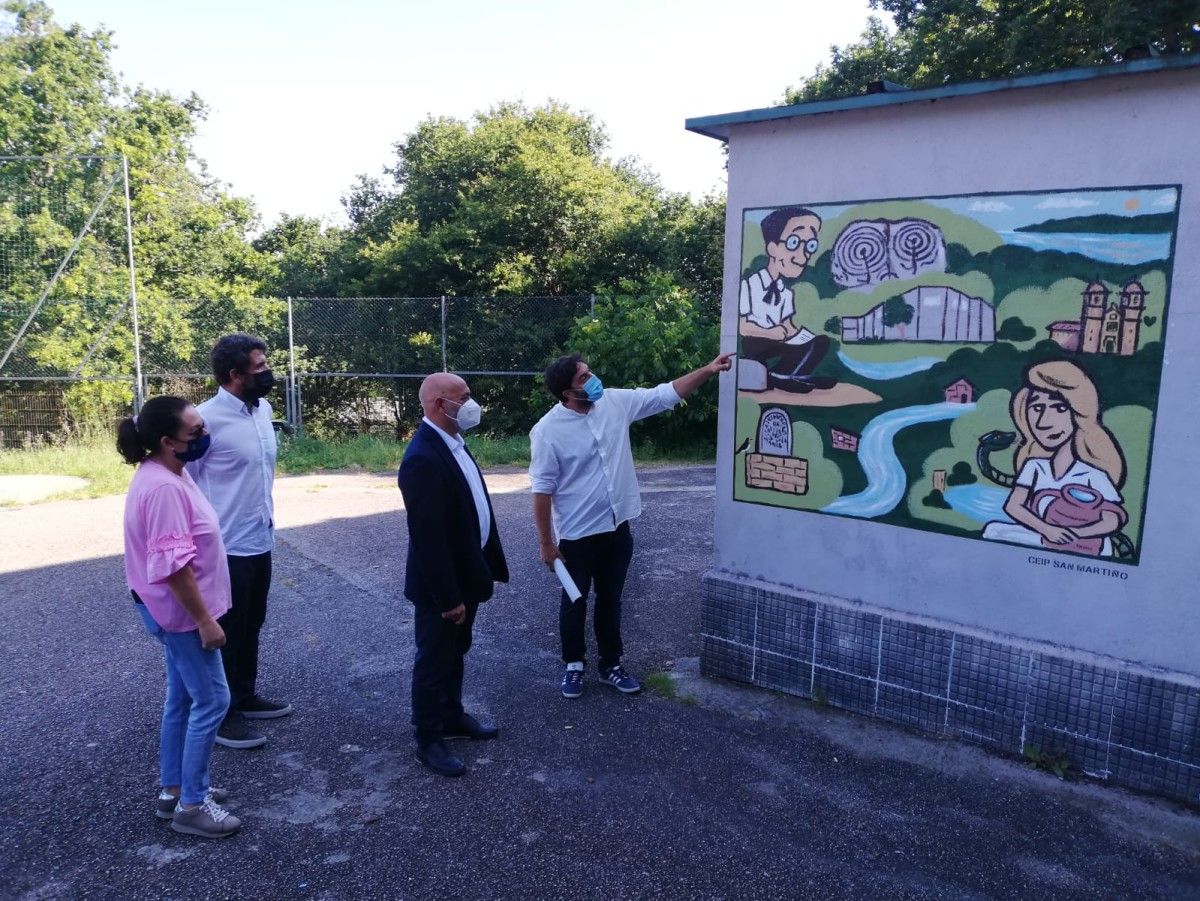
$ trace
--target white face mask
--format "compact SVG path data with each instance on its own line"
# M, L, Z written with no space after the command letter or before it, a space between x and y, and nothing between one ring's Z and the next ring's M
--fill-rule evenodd
M451 416L447 413L448 417L455 421L461 431L467 431L479 425L482 411L480 406L473 398L461 404L457 416ZM447 399L451 403L457 402Z

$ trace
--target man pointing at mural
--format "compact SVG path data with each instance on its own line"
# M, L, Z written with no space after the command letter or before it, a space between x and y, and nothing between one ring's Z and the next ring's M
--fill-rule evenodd
M564 591L560 603L560 631L565 672L560 687L565 698L577 698L582 694L585 653L586 598L594 582L595 589L594 623L601 679L624 693L636 693L642 685L622 668L621 597L633 549L629 522L642 512L628 433L631 423L672 408L716 373L730 370L733 354L721 354L707 365L655 388L607 389L578 354L559 357L545 372L544 385L559 402L531 430L531 486L542 561L549 567L561 559L583 597L573 602Z
M837 382L832 378L811 375L827 353L830 343L828 336L817 335L793 322L795 311L793 291L782 280L799 278L817 249L822 220L812 211L802 207L785 207L771 212L762 220L761 227L768 260L767 266L741 280L739 295L739 332L742 337L742 356L762 363L768 371L768 386L800 394L833 387Z

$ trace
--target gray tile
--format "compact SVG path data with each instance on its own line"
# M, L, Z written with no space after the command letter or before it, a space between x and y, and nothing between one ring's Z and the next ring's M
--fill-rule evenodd
M750 645L754 642L756 612L755 601L742 597L734 597L724 592L706 592L701 610L700 629L701 633L741 644Z
M1020 754L1022 725L1019 717L994 711L980 709L950 702L948 712L946 732L952 737L1015 754Z
M755 654L754 684L764 687L803 697L810 697L812 670L810 663L799 661L793 658L775 654L759 649Z
M916 624L885 619L882 624L882 640L879 677L881 682L933 695L946 696L951 654L952 633Z
M767 594L760 603L758 619L757 649L808 663L812 661L813 633L815 605L807 600Z
M814 671L812 698L816 701L855 712L873 715L875 708L875 684L873 680L841 673L818 667Z
M1112 743L1185 763L1200 765L1200 689L1149 677L1121 674L1117 684L1112 733Z
M879 645L880 616L819 604L816 616L816 641L814 651L814 662L818 665L855 675L874 678L877 673Z
M1110 772L1113 781L1138 790L1160 794L1186 801L1194 805L1200 803L1200 767L1113 747L1110 753Z
M753 661L753 652L749 646L736 644L711 636L701 635L701 672L704 676L730 679L747 683L751 681Z
M1109 739L1116 685L1116 673L1075 661L1039 654L1034 656L1027 718L1028 722L1102 741Z
M945 726L947 701L943 698L938 698L897 687L880 684L875 715L885 719L912 727L928 733L941 734Z
M1031 655L1011 646L966 635L955 634L950 694L951 700L974 707L1019 717L1023 714L1028 693Z

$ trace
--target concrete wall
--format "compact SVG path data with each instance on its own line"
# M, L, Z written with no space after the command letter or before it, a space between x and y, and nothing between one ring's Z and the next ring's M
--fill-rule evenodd
M862 605L910 620L1021 643L1030 648L1093 655L1195 685L1200 675L1200 593L1195 589L1200 548L1200 434L1199 430L1200 336L1200 194L1194 148L1200 146L1200 120L1190 113L1200 100L1200 71L1191 70L1113 77L1096 81L734 126L729 143L729 192L722 347L735 348L744 209L867 199L1175 184L1182 186L1169 317L1140 559L1137 566L1111 567L1094 560L1096 573L1058 565L1063 559L1033 549L975 541L872 522L733 501L734 447L735 386L732 378L722 383L714 576L838 604Z

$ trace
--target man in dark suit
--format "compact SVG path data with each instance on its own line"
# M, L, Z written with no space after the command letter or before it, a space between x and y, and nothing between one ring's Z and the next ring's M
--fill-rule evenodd
M397 477L407 513L409 540L404 594L413 603L416 653L412 679L412 716L419 760L442 776L461 776L466 766L444 743L449 738L491 739L499 736L496 727L484 725L464 710L462 703L464 658L472 642L472 629L478 605L492 597L494 581L507 582L509 575L484 480L460 433L479 424L480 410L463 378L449 373L434 373L422 382L419 397L425 415L405 454Z

